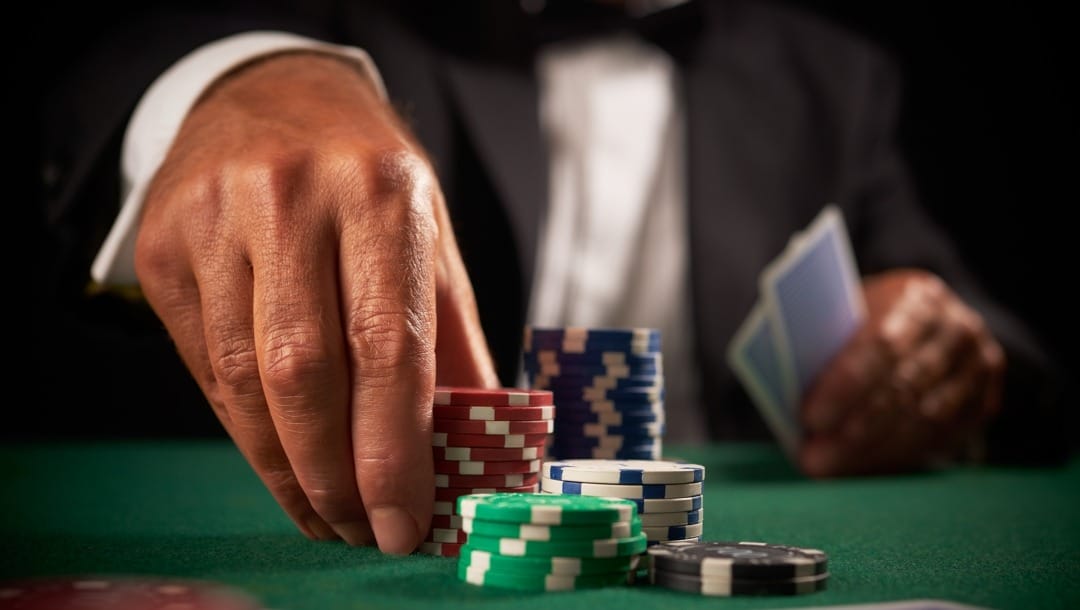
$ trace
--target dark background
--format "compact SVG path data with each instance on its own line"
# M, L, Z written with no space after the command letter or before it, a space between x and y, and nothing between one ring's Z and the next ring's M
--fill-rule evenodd
M1080 361L1073 347L1077 333L1072 314L1076 234L1066 219L1079 201L1076 184L1078 126L1075 46L1071 41L1065 3L976 3L886 0L873 2L826 0L782 0L789 4L824 16L878 43L899 63L906 87L900 136L928 210L955 236L966 258L993 295L1026 319L1066 370L1074 399ZM100 31L129 8L129 4L106 1L93 3L44 2L33 5L29 19L9 25L15 45L12 64L21 95L14 96L16 105L30 101L28 116L34 117L39 96ZM15 158L16 175L26 178L30 198L40 186L40 167L34 145L35 121L15 121L16 134L30 126L31 154ZM34 329L17 327L15 340L34 341ZM40 217L34 216L30 226L40 230Z

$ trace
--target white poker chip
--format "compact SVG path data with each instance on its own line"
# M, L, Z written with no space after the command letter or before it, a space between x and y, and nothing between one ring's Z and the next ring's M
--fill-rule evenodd
M546 493L566 495L576 495L631 499L657 499L686 498L694 496L700 496L702 492L702 482L675 484L657 484L631 485L587 483L568 481L561 481L542 476L541 481L541 490Z
M543 468L543 476L553 480L593 483L631 485L694 483L704 481L705 469L703 465L660 460L570 459L544 463Z

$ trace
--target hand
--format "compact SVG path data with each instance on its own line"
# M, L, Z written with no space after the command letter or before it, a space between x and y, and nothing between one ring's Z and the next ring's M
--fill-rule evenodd
M363 74L342 59L310 53L290 53L255 62L220 80L191 111L150 188L136 244L136 269L143 290L226 430L280 505L309 538L342 539L353 545L376 543L386 553L409 553L428 531L433 503L433 468L430 448L431 408L435 383L492 387L498 384L479 322L471 285L458 251L439 186L422 151Z
M922 467L961 448L999 409L1005 360L1003 350L989 332L980 316L962 302L938 277L921 271L901 270L867 278L863 285L868 311L867 321L811 388L801 407L806 436L800 454L801 467L808 475L816 477L902 471Z

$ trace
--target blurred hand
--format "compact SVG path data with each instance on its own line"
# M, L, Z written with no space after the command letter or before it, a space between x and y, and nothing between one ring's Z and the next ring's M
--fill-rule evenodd
M823 373L802 402L805 436L800 455L801 468L810 476L819 477L904 471L926 466L932 460L955 453L998 411L1005 360L1002 348L990 334L980 316L962 302L938 277L921 271L899 270L868 278L862 284L869 313L866 323Z
M219 81L188 115L149 192L137 240L136 271L145 293L229 435L282 507L309 538L342 539L353 545L376 543L386 553L407 553L414 550L428 530L433 502L433 471L430 447L432 391L436 383L493 387L498 383L478 319L472 289L457 248L440 189L424 154L366 77L345 60L311 53L289 53L254 62Z

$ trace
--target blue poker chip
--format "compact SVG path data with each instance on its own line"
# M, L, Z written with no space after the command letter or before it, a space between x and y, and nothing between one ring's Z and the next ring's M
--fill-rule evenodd
M579 409L564 408L560 405L556 410L555 422L557 426L560 422L577 424L594 423L617 426L661 422L665 421L665 410L633 411L621 412L617 411L609 412L597 412Z
M565 481L614 484L663 484L699 482L705 479L705 467L701 465L670 460L565 460L545 463L542 472L545 477Z
M557 376L535 375L530 387L555 391L578 391L589 388L604 389L648 388L659 389L663 387L664 377L660 375L644 375L628 377L583 376L579 375L571 376Z
M648 404L660 402L664 400L666 393L665 388L631 387L619 389L598 389L594 388L576 389L551 389L552 395L557 404L561 400L592 402L603 401L612 401L624 404Z
M587 435L584 431L571 428L556 429L552 436L551 444L567 447L581 446L586 447L602 447L610 449L648 445L662 438L662 434L654 433L648 430L630 431L624 434L613 434Z
M548 450L550 458L559 460L578 459L604 459L627 460L654 460L662 458L662 446L657 445L642 449L613 449L578 447L574 448L554 447Z
M580 327L550 328L526 327L523 350L527 352L539 350L557 350L569 353L579 353L612 350L627 351L635 353L641 353L661 351L661 334L659 330L651 328L595 329Z
M618 366L622 365L637 366L662 366L662 352L635 353L622 351L593 351L578 353L567 353L555 350L523 351L523 361L535 364L555 364L577 366Z
M554 434L556 438L565 438L566 436L587 438L592 437L621 437L625 438L640 437L661 437L666 431L666 424L662 422L653 422L632 424L610 425L595 423L588 423L572 422L556 419L554 427Z
M664 402L644 403L630 403L610 401L594 401L588 402L584 401L556 400L557 409L565 412L590 413L620 413L627 414L666 413Z
M662 374L662 366L654 364L619 365L565 365L557 363L534 363L523 361L523 370L529 377L544 376L602 376L616 378L622 378L638 376L656 376Z

